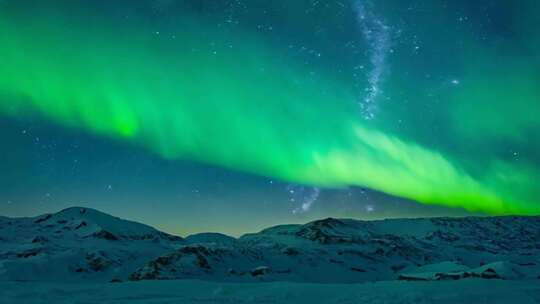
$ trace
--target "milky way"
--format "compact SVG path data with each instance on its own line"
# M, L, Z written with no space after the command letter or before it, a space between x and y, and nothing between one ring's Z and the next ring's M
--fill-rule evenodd
M389 55L391 44L390 38L391 32L391 28L387 25L377 16L372 11L372 3L368 1L356 1L355 5L358 21L363 37L367 42L369 46L368 53L369 53L370 69L367 75L368 81L368 85L365 89L365 96L361 97L360 104L362 115L365 119L371 119L375 118L377 109L377 99L382 95L382 84L387 67L387 56Z

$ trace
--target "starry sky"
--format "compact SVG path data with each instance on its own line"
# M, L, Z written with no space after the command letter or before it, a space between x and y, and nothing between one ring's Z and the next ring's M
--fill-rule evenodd
M77 205L91 207L181 235L204 231L219 231L235 235L282 223L298 223L322 217L349 217L365 219L483 214L540 214L540 39L539 1L479 0L384 1L366 0L250 0L42 1L0 0L0 137L3 149L0 155L0 215L29 216Z

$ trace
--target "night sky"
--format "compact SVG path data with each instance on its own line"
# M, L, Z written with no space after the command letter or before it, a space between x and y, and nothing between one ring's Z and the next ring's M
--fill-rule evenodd
M46 1L0 0L0 216L31 216L72 206L87 206L183 235L204 231L218 231L235 235L282 223L297 223L328 216L366 219L481 214L540 214L540 2L533 0L433 0L429 1L373 0L251 0Z

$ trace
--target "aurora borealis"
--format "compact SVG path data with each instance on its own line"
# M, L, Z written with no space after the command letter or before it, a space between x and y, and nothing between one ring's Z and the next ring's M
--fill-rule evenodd
M0 2L0 117L15 125L38 119L55 128L78 132L151 153L167 161L192 161L270 179L325 189L366 188L426 204L462 208L469 211L496 214L540 214L540 98L539 5L531 0L510 3L506 1L350 1L209 1L45 1L9 0Z

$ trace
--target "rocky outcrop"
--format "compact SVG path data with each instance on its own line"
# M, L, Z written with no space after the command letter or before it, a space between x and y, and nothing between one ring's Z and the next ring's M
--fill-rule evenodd
M119 239L118 237L111 233L105 230L100 230L100 231L93 233L90 237L98 238L111 241L118 241Z

